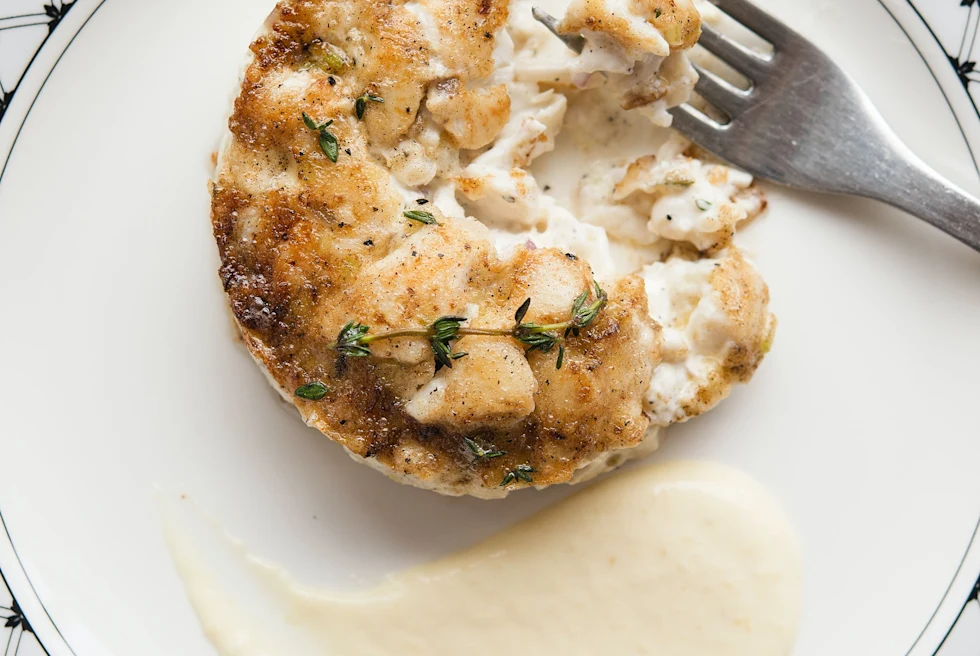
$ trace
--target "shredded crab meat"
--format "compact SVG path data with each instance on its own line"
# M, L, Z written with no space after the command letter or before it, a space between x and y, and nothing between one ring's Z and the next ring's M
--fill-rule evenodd
M700 14L691 0L573 0L559 26L559 31L584 36L586 43L584 50L573 62L573 82L581 88L604 83L618 99L623 109L639 109L658 125L669 126L671 118L666 110L687 100L697 80L697 75L684 52L693 46L700 35Z

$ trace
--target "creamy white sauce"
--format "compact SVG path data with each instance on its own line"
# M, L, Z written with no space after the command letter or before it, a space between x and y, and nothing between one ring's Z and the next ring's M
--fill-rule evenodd
M660 654L667 656L787 656L794 644L801 603L801 558L796 537L779 507L761 486L740 473L713 463L680 462L634 470L591 487L473 547L430 564L395 574L370 590L342 593L303 586L280 568L250 557L239 544L232 549L232 562L251 576L268 608L250 608L250 600L225 589L188 534L172 527L168 531L176 565L207 635L223 656L269 656L282 653L357 656L498 655L515 652L545 655ZM280 618L288 628L280 630L276 625Z

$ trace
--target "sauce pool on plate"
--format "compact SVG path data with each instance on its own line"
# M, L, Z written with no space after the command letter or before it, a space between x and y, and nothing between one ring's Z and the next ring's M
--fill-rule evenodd
M279 568L251 558L242 559L267 596L304 640L303 653L350 656L497 655L517 649L523 653L567 655L620 654L786 656L793 650L800 611L802 586L800 549L796 537L779 506L762 486L743 474L718 464L678 462L636 469L593 486L475 546L432 563L392 575L371 590L339 593L302 586ZM191 601L211 641L224 655L253 656L272 654L269 643L209 575L186 538L170 530L171 549Z

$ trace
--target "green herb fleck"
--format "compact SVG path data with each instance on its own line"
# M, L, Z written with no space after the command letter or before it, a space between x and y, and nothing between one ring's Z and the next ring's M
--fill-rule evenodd
M522 323L525 316L530 307L531 303L531 298L528 298L518 309L515 313L515 321L518 325Z
M313 382L300 387L295 391L295 395L300 398L313 401L318 401L324 398L330 390L327 386L320 382Z
M474 441L468 438L464 438L464 442L466 445L475 456L475 461L492 459L506 455L507 451L497 450L489 450L482 447Z
M712 203L704 199L696 199L695 203L698 209L702 211L707 211L712 205Z
M418 210L408 210L403 212L404 216L409 219L415 221L428 225L439 225L434 215L430 212Z
M333 120L329 120L322 124L318 124L304 111L302 115L304 124L311 130L319 132L319 144L321 149L330 161L336 163L339 155L339 145L336 136L331 133L328 128L333 124Z
M315 39L307 48L311 57L311 61L307 67L314 66L326 73L331 74L341 74L347 71L350 67L350 60L344 51L340 48L332 44L323 42L321 39Z
M764 355L769 353L772 347L774 338L774 327L771 327L768 333L761 343L760 346L760 352Z
M662 13L661 9L657 8L654 11L654 17L657 18L661 18L659 17L663 14Z
M355 104L355 113L358 119L362 119L366 111L368 102L384 103L384 99L378 96L366 92L356 99Z
M521 481L528 483L533 483L532 473L537 473L530 465L522 464L513 469L508 471L501 482L500 487L505 487L516 482Z
M338 159L339 153L338 141L332 133L325 131L321 131L319 142L320 147L330 161L336 163Z

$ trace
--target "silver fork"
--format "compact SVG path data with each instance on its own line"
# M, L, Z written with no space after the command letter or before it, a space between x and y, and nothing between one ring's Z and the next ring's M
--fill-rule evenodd
M811 42L747 0L711 0L719 9L774 46L771 55L761 55L704 24L699 44L751 81L750 89L743 90L698 65L699 80L695 88L703 98L729 117L728 123L719 123L687 104L672 109L673 126L691 140L725 160L761 178L801 189L866 197L882 201L920 217L980 252L980 202L927 166L898 138L854 80ZM534 16L576 52L581 52L585 42L581 36L558 33L556 19L534 7Z

